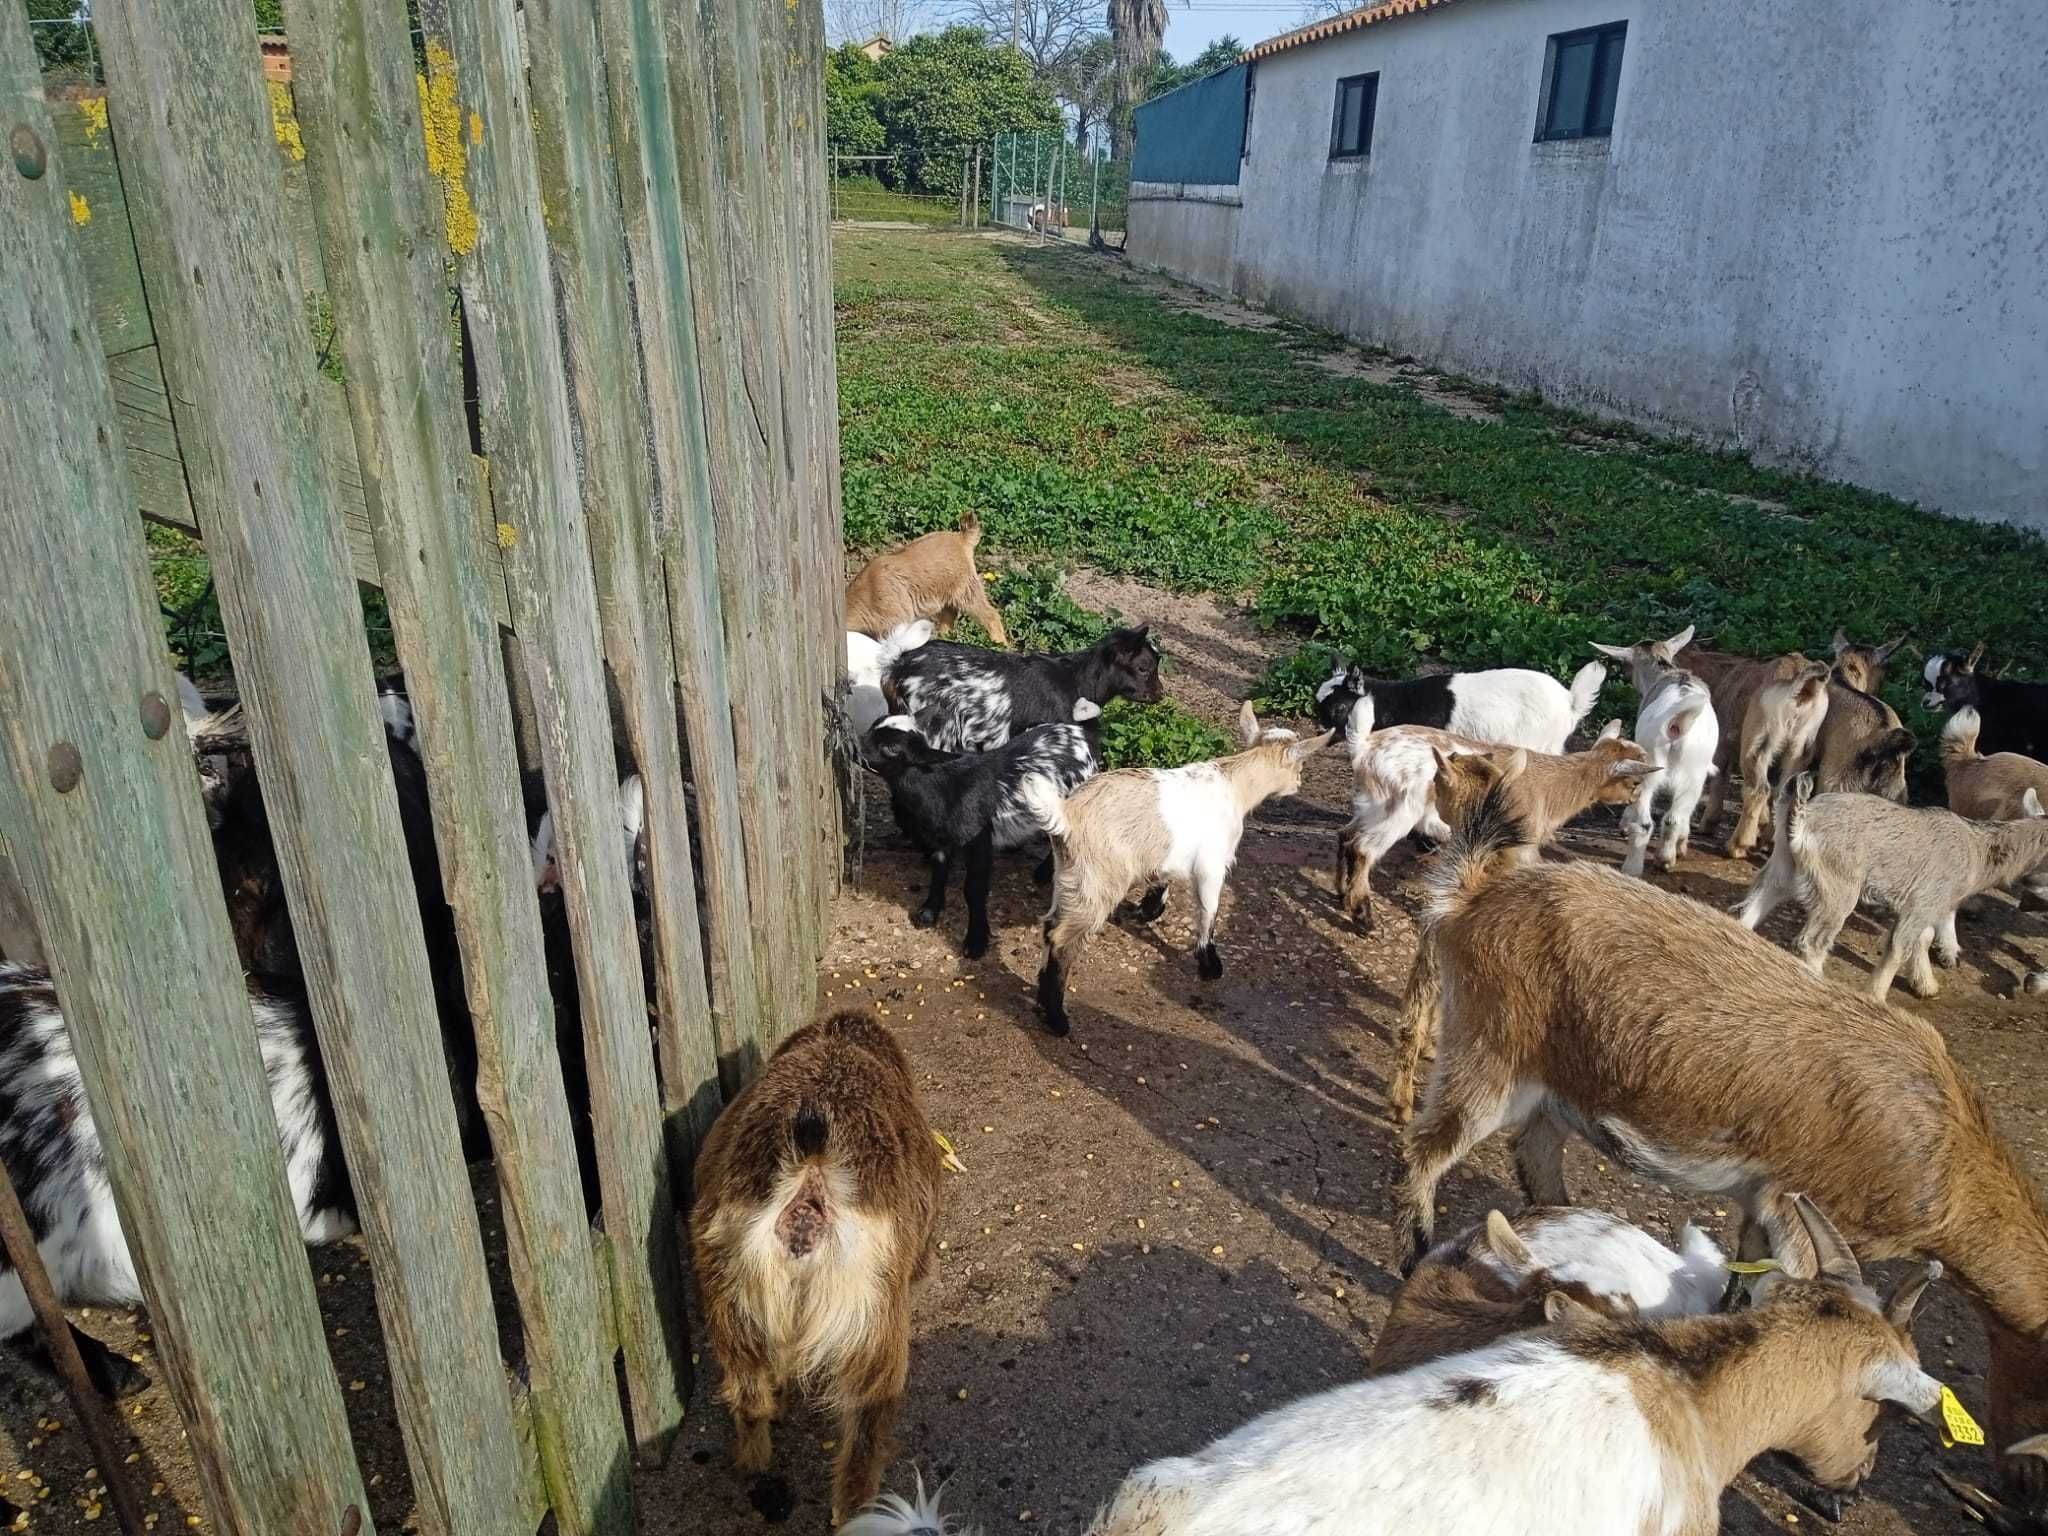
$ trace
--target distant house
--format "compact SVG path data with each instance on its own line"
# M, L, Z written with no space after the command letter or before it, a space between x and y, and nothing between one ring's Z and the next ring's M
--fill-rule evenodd
M1138 107L1126 249L1134 260L1397 352L1594 411L1694 434L1949 511L2048 529L2048 281L2048 159L2039 152L2048 88L2048 7L2035 0L1902 0L1877 8L1862 0L1725 0L1709 7L1638 0L1390 0L1288 32L1249 49L1242 65Z
M885 33L878 33L864 42L856 45L857 51L873 62L879 62L894 50L894 44Z

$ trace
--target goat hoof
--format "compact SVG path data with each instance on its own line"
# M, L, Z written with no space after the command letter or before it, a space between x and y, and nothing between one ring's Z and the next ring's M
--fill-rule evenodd
M749 1502L765 1522L779 1524L787 1521L794 1510L796 1501L788 1483L781 1476L767 1475L756 1478L749 1491Z
M1400 1272L1404 1280L1411 1277L1430 1247L1430 1232L1418 1223L1412 1227L1409 1252L1402 1258Z
M912 915L911 920L914 927L922 929L931 927L938 921L938 913L935 909L928 907L917 909Z
M141 1369L129 1361L109 1353L103 1360L97 1357L89 1362L89 1374L96 1389L107 1399L122 1399L136 1394L151 1386L151 1378Z
M1945 951L1935 950L1932 956L1935 964L1945 969L1953 969L1959 964L1959 951Z
M1224 975L1224 965L1216 948L1212 944L1198 951L1198 973L1201 979L1211 981L1219 979Z
M1035 883L1042 885L1049 884L1054 876L1054 861L1050 856L1034 866L1032 877Z
M986 956L991 938L987 932L975 933L970 932L965 939L963 945L963 956L970 960L978 960Z
M1044 1022L1048 1032L1057 1037L1067 1037L1071 1031L1070 1021L1063 1009L1057 1012L1047 1011Z

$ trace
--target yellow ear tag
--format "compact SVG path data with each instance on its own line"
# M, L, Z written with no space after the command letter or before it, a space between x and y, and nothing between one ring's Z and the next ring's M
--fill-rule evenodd
M942 1151L942 1166L951 1171L964 1174L966 1170L964 1164L959 1158L953 1145L943 1133L935 1129L931 1133L935 1142Z
M1741 1275L1751 1276L1780 1271L1782 1267L1778 1261L1770 1259L1755 1261L1725 1261L1724 1266L1729 1272Z
M1959 1443L1978 1447L1985 1443L1984 1433L1963 1407L1950 1388L1945 1385L1941 1388L1940 1411L1942 1422L1941 1437L1944 1447L1952 1447Z

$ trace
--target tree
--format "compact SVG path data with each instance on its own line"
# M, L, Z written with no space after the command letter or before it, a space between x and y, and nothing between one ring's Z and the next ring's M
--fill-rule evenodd
M1246 47L1235 35L1225 34L1212 42L1185 65L1176 65L1171 55L1163 51L1158 55L1143 100L1149 100L1186 84L1237 64Z
M1076 147L1086 148L1091 128L1108 120L1114 104L1115 59L1114 46L1106 34L1096 33L1069 50L1055 65L1049 77L1054 96L1073 111Z
M88 78L91 58L91 46L79 0L27 0L26 12L31 25L29 29L40 67L44 73L74 79ZM0 3L19 3L19 0L0 0Z
M841 154L879 155L886 146L886 134L879 115L879 104L887 88L880 78L879 65L849 43L827 54L825 64L825 98L828 147Z
M1160 50L1167 23L1166 0L1108 0L1107 20L1116 58L1114 105L1111 123L1114 155L1120 159L1128 156L1130 108L1141 99L1140 86L1147 80Z
M933 19L933 7L924 0L824 0L828 38L832 44L863 43L879 36L896 45L926 29Z
M877 105L889 149L899 155L902 170L921 191L956 196L961 186L963 157L975 147L987 145L998 132L1063 129L1063 119L1047 85L1035 78L1024 54L1007 46L992 46L982 30L956 26L938 34L913 38L882 59L877 73L884 89Z
M1030 61L1035 75L1050 79L1064 57L1087 40L1099 0L955 0L951 14L961 24L977 27L998 44L1011 40L1014 31L1016 44Z

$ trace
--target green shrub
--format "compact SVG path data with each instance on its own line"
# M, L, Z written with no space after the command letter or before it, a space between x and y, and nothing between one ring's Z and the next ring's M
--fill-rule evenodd
M1138 767L1168 768L1225 755L1239 749L1236 740L1170 699L1153 704L1136 704L1126 700L1112 701L1102 712L1102 740L1105 765L1110 769Z

